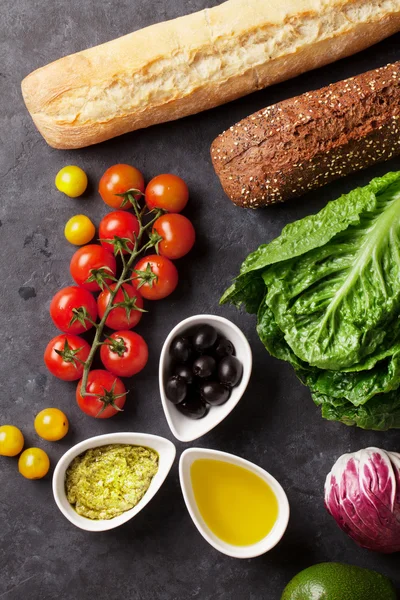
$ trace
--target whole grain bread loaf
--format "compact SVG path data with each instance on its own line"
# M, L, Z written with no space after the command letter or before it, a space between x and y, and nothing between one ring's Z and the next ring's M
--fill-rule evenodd
M273 105L248 117L217 137L212 144L211 153L214 168L226 193L234 203L242 207L255 208L296 197L345 175L400 154L400 61L392 64Z

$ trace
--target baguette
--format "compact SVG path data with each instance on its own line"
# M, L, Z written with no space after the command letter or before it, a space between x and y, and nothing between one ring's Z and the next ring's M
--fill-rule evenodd
M400 61L392 64L273 105L250 116L220 135L212 144L211 153L214 168L226 193L234 203L242 207L254 208L290 199L355 171L400 154Z
M154 25L109 42L60 59L31 73L22 81L22 92L27 107L38 129L51 146L61 149L71 149L91 145L134 130L200 112L359 51L400 30L400 0L229 0L221 5L170 21Z

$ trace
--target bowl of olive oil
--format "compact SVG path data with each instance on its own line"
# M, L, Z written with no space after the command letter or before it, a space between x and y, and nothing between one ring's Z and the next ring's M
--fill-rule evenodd
M276 479L266 471L253 463L234 455L210 449L192 448L185 451L181 456L179 469L181 488L188 511L196 527L205 540L222 553L237 558L251 558L268 552L280 541L286 530L289 518L289 505L287 497L282 487Z

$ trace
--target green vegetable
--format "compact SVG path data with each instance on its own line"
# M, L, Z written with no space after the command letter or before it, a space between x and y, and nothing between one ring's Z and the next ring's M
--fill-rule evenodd
M295 576L289 583L281 596L281 600L396 600L396 591L388 578L372 570L338 563L321 563L304 570Z
M271 355L291 363L302 382L310 387L314 400L322 409L323 417L366 428L383 429L400 426L400 408L395 391L400 387L400 171L375 179L366 187L357 189L329 204L317 214L288 225L277 239L253 252L243 263L239 276L221 299L221 303L244 304L248 312L258 313L258 334Z
M364 406L356 407L349 402L343 400L333 404L330 398L317 394L313 394L313 398L316 404L321 406L321 413L324 419L339 421L347 425L355 425L363 429L376 430L385 430L395 428L400 428L400 392L397 390L387 394L378 395Z

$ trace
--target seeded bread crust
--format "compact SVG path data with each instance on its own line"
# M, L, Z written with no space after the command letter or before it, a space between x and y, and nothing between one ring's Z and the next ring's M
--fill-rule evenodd
M233 126L215 139L211 147L211 157L216 172L226 193L234 203L241 207L256 208L297 197L341 177L379 162L387 160L400 153L400 61L392 64L273 105L252 115Z

